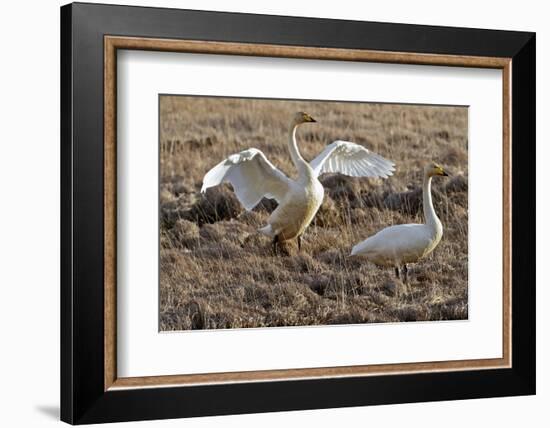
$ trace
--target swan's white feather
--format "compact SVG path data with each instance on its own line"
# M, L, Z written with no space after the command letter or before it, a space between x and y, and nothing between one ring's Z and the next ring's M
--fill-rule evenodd
M386 266L399 266L403 264L417 261L433 250L441 238L441 233L434 233L432 228L424 224L405 224L388 227L354 246L351 253L352 256L364 256L369 260L379 265Z
M207 172L204 177L201 192L205 192L209 188L228 181L233 187L238 199L247 210L251 210L260 202L263 197L274 199L280 203L290 188L290 179L270 162L260 150L251 148L230 156Z
M386 178L392 175L395 170L394 163L356 143L339 140L337 140L327 146L310 164L317 176L326 173L339 173L350 176L357 177L377 177Z

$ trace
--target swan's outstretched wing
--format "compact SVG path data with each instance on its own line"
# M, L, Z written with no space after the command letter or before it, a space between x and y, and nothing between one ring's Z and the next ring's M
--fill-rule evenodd
M327 146L310 164L317 176L326 173L339 173L350 176L357 177L377 177L386 178L392 175L395 170L394 163L388 160L358 144L350 142L337 140Z
M238 199L247 210L250 210L260 202L263 197L274 199L280 203L289 189L290 183L290 179L270 162L260 150L252 148L230 156L207 172L203 179L203 184L201 192L205 192L209 188L228 181L233 187Z

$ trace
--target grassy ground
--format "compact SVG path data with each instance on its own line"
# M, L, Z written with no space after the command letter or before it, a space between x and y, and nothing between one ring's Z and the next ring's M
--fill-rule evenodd
M202 329L464 319L468 316L468 256L467 109L451 107L230 99L162 96L161 101L160 264L160 330ZM325 200L314 221L305 233L301 254L293 243L286 246L286 255L273 256L269 239L257 233L276 205L266 199L250 213L241 208L228 184L211 189L204 196L199 193L203 175L213 166L229 155L250 147L261 149L271 161L292 178L296 174L287 151L287 136L290 117L299 110L309 112L319 123L300 126L297 137L304 158L311 160L332 140L343 139L362 144L396 163L396 174L387 180L345 177L340 175L324 176ZM434 178L433 189L434 204L444 227L443 240L431 255L411 268L408 290L389 270L348 258L351 246L388 225L423 221L421 202L422 166L433 159L451 172L452 178Z

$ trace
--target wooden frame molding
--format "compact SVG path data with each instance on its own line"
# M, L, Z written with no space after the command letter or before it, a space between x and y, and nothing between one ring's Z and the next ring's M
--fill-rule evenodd
M145 38L105 36L104 41L104 332L104 391L112 389L194 385L317 378L351 377L413 373L505 368L511 367L512 331L511 307L512 267L511 241L512 237L512 166L511 161L512 63L510 58L428 54L294 46ZM116 355L116 235L116 176L116 107L117 49L122 49L234 55L373 62L488 68L501 69L503 84L503 323L503 358L413 363L257 371L121 378L117 378Z

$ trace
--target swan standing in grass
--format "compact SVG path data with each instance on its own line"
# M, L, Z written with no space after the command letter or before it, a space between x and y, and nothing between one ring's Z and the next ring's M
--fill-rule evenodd
M368 260L379 266L395 267L396 278L399 278L400 267L403 267L405 282L407 278L407 263L416 262L433 251L442 238L443 228L441 223L434 210L431 193L431 181L433 176L449 176L441 166L431 163L424 168L423 191L423 208L425 220L425 224L407 224L388 227L354 246L351 253L352 256L363 256Z
M311 163L306 162L298 150L296 139L297 127L305 123L317 122L308 113L299 112L293 118L290 129L288 144L291 158L298 172L298 178L294 180L289 178L272 164L260 150L252 148L230 156L211 169L204 177L201 192L205 192L209 188L227 181L232 185L238 200L250 212L264 197L277 200L278 205L269 218L266 226L258 230L273 239L274 252L278 243L297 238L299 250L302 235L315 216L323 200L324 189L318 178L322 173L341 173L349 176L362 177L379 177L386 178L394 173L394 164L360 145L344 141L335 141L327 146Z

